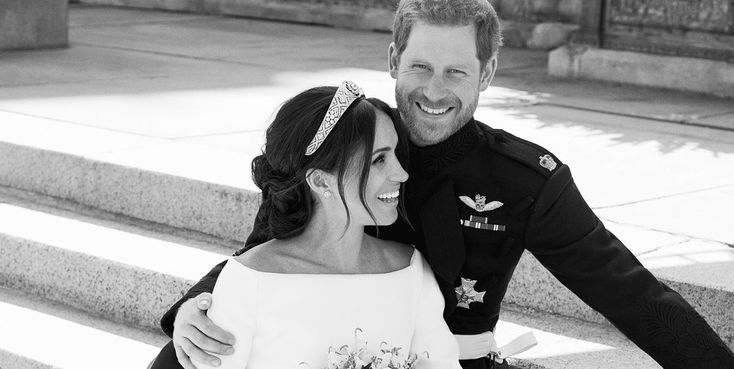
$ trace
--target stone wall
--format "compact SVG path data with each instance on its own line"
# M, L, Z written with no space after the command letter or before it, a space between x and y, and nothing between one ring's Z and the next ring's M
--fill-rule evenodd
M62 47L68 45L68 27L67 0L0 0L0 50L29 49L51 47Z
M490 0L502 18L515 21L534 22L555 22L578 23L578 20L581 15L581 7L583 0ZM368 8L390 9L394 10L399 0L280 0L287 3L302 4L312 4L344 6L358 6Z
M734 1L728 0L608 0L603 29L602 47L607 48L676 56L685 56L734 62Z
M392 27L393 13L395 0L241 0L80 0L80 3L179 11L206 14L216 14L305 23L328 25L343 28L390 31Z
M79 0L83 3L182 11L210 14L217 14L317 24L346 28L391 32L394 14L398 0ZM582 0L490 0L503 20L505 46L550 49L565 43L573 32L578 28L576 22L580 17Z
M581 16L581 9L583 0L493 0L492 2L503 19L522 22L531 22L535 23L546 22L561 22L579 24Z
M394 9L397 3L397 0L281 0L282 2L298 4L316 4L330 6L358 6L368 8Z
M321 24L350 28L391 31L393 12L399 0L79 0L85 3L197 12L198 13L220 14ZM580 17L582 0L490 0L497 10L502 19L523 23L559 22L577 23Z

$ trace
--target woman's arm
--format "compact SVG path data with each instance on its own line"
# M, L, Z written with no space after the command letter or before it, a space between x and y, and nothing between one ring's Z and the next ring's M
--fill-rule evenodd
M422 369L461 369L459 362L459 350L458 345L453 335L450 331L443 317L444 300L432 271L426 260L419 254L420 261L415 264L420 268L421 286L417 303L417 312L415 328L410 352L417 354L422 358L417 361L416 367ZM427 359L423 353L428 353Z

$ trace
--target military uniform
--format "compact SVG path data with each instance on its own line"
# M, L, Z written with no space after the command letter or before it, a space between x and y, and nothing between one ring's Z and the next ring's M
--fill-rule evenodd
M524 250L530 251L553 275L591 307L600 312L627 336L665 368L734 368L734 355L708 325L682 297L657 280L616 237L607 230L585 202L574 184L569 168L551 153L539 146L472 120L447 140L428 147L410 147L410 178L406 186L406 206L412 228L403 221L380 229L380 237L397 240L415 245L430 262L446 301L445 318L453 334L472 335L493 330L499 318L500 306L513 272ZM211 292L222 263L192 289L182 301L205 291ZM482 369L490 367L490 359L462 360L463 368ZM164 331L171 335L173 318L181 301L161 320Z

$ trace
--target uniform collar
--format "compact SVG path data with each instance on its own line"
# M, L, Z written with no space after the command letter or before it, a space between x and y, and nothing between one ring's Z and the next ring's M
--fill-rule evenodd
M427 173L436 173L461 160L473 149L478 141L478 132L475 120L472 118L459 130L445 140L436 144L422 147L410 143L410 163L411 171L415 171Z

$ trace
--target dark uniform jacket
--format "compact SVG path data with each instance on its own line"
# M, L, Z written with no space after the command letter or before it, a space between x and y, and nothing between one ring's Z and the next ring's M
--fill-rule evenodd
M446 301L445 319L454 334L475 334L493 330L499 318L500 305L513 272L523 251L528 250L563 284L608 320L665 368L734 368L734 355L703 319L680 295L657 280L615 236L608 231L582 198L572 178L569 168L544 148L473 120L447 140L429 147L410 147L409 177L405 192L408 217L415 231L402 219L390 227L380 227L379 236L415 245L426 257L431 265ZM171 336L175 313L182 302L203 292L211 292L224 263L218 265L180 300L163 318L161 323L165 332ZM485 293L483 302L464 301L470 308L457 306L462 295L456 291L463 279L476 281L472 289ZM485 359L461 362L464 368L487 368ZM255 228L245 247L264 241L255 236L260 225L256 219Z

